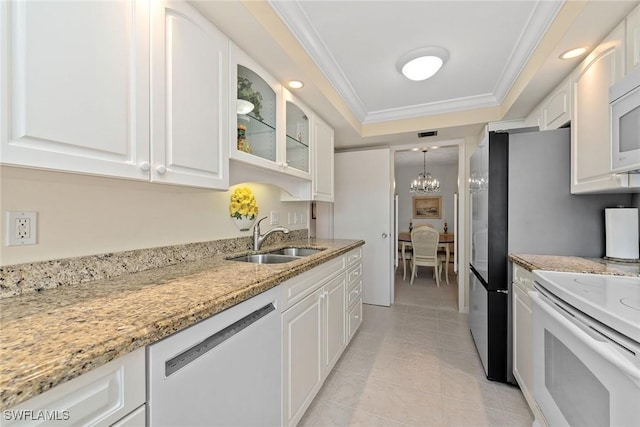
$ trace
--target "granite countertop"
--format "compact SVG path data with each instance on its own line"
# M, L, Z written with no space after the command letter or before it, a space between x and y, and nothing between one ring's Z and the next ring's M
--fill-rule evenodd
M263 248L262 252L286 246L319 247L328 249L286 264L256 264L225 260L233 254L213 256L194 261L63 287L25 294L0 300L0 410L7 409L138 348L155 342L277 285L284 281L364 244L358 240L333 240L305 239Z
M600 258L588 258L572 256L541 255L527 254L510 254L510 260L528 270L528 271L539 270L597 274L604 274L626 276L640 276L640 264L610 261Z

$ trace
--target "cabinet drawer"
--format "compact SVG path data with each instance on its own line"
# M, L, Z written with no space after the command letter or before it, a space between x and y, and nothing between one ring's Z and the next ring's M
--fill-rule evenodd
M354 306L349 310L348 319L348 341L350 341L355 333L362 322L362 300L363 299L359 298Z
M60 420L55 424L62 426L83 424L83 425L106 426L112 424L145 403L145 348L139 348L133 352L121 357L31 399L11 409L10 412L26 411L56 414ZM21 426L30 424L15 420L3 420L3 425Z
M533 274L524 268L519 266L520 265L513 264L513 282L518 285L522 288L524 292L527 292L534 289L534 281Z
M346 266L346 256L342 256L337 258L290 279L282 283L282 309L283 311L300 301L341 272L343 273Z
M362 274L362 265L363 264L359 263L355 265L351 267L350 267L347 273L347 280L348 286L349 286L357 281L361 278Z
M360 247L358 248L353 250L348 253L347 254L347 265L349 266L361 260L362 258L362 248Z
M355 284L351 285L350 283L349 288L347 295L347 306L350 307L361 297L362 289L362 280L358 280Z

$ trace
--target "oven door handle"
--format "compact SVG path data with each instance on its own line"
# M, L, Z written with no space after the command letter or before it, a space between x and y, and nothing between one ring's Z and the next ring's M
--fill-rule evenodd
M569 319L564 315L558 309L551 307L553 303L536 291L531 291L527 294L532 298L533 303L537 306L547 315L570 331L574 336L607 361L623 371L636 385L640 387L640 370L633 365L630 361L620 354L619 346L603 338L588 330L586 326L578 323Z

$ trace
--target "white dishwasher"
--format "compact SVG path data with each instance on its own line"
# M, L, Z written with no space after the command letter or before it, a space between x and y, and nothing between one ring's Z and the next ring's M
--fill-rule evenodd
M147 347L147 406L147 425L151 427L164 426L281 426L281 338L280 287L278 286L213 316Z

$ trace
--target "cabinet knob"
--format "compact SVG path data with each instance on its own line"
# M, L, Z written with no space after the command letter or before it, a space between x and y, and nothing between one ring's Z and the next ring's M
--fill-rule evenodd
M149 171L151 166L150 167L150 163L146 162L141 162L139 166L142 171Z
M156 169L156 171L160 174L164 174L166 171L166 167L163 165L159 165Z
M387 233L382 233L381 237L383 238L387 238L388 237Z

